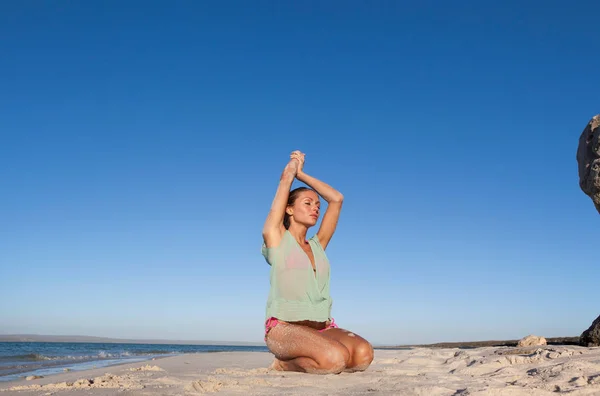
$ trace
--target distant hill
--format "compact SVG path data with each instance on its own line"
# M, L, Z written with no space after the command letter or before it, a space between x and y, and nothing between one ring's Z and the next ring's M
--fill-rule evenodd
M382 346L381 349L388 349L410 347L443 348L467 348L490 347L500 347L502 346L513 347L517 346L519 340L499 340L497 341L492 340L488 341L454 342L445 342L430 344L396 345L398 346ZM546 339L548 345L579 345L579 337L550 337Z
M70 342L93 343L120 343L143 344L161 344L184 345L221 345L244 346L263 346L266 344L259 342L220 341L200 340L175 340L153 339L124 339L89 336L67 335L48 335L26 334L0 334L0 342Z

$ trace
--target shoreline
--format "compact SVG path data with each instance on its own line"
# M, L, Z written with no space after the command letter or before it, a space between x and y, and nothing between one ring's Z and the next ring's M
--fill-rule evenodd
M38 376L44 378L52 378L65 373L84 373L91 370L98 369L106 369L112 367L129 364L141 363L150 361L180 355L169 355L162 357L146 357L148 358L139 357L123 359L90 360L78 363L70 364L62 364L55 366L51 366L4 375L0 377L0 385L17 381L21 381L31 376Z
M45 377L50 378L68 372L84 372L98 368L103 368L144 362L171 357L199 354L210 354L224 352L268 352L267 347L247 346L186 345L176 350L172 350L168 347L158 350L161 345L152 344L145 350L128 349L128 344L115 344L116 348L112 350L103 348L99 343L100 348L90 343L84 343L82 348L75 345L79 343L66 343L58 349L43 342L36 345L27 345L27 350L18 347L4 351L4 359L0 354L0 384L22 380L28 377Z
M108 366L56 373L29 380L22 378L0 382L0 395L38 395L41 390L45 395L49 391L53 394L58 391L65 390L69 395L80 394L72 391L82 391L89 395L89 390L97 390L99 395L113 395L115 389L124 390L133 390L146 389L147 385L140 383L149 377L164 377L166 373L186 377L192 375L202 375L225 366L237 366L236 361L249 362L265 373L274 356L267 352L236 352L220 351L218 352L198 352L152 358L142 361L132 362L122 361ZM156 389L164 389L159 384Z

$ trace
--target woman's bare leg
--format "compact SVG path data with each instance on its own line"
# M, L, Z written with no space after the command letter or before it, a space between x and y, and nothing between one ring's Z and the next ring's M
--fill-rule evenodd
M358 335L347 330L339 328L331 328L320 333L344 345L349 350L350 358L346 366L345 371L350 372L366 370L370 365L374 357L374 353L373 348L370 343Z
M266 342L267 346L277 359L272 368L283 371L295 371L318 374L340 373L345 369L350 357L348 349L341 343L309 327L280 322L268 332Z

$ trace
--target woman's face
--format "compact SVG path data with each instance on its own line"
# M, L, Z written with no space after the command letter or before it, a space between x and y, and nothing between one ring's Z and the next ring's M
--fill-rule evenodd
M308 227L313 226L317 223L320 213L320 205L319 196L313 191L302 191L298 196L292 207L293 212L292 215L295 222L305 225Z

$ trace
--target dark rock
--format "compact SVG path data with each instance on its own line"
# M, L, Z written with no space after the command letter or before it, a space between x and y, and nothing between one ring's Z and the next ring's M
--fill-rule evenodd
M462 388L464 389L459 389L451 396L466 396L470 395L470 391L469 393L468 388Z
M591 347L600 346L600 315L594 321L589 328L582 333L580 337L580 345L582 346Z
M580 136L576 156L578 165L579 185L581 190L591 199L600 214L600 120L600 115L596 115L587 124Z

